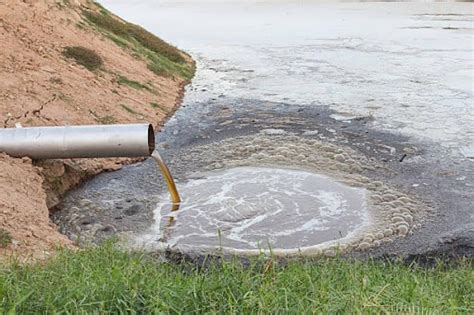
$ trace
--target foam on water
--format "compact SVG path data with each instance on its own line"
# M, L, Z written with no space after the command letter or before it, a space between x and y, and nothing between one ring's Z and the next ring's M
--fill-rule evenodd
M274 249L292 249L317 245L348 237L368 223L369 217L366 208L366 189L349 187L325 176L303 171L257 167L237 167L228 170L209 173L205 178L191 180L179 186L183 199L180 210L176 212L170 213L170 205L165 195L155 210L155 223L147 233L139 237L139 242L152 243L165 243L171 246L220 247L247 250L264 249L270 247ZM175 220L170 221L171 215Z

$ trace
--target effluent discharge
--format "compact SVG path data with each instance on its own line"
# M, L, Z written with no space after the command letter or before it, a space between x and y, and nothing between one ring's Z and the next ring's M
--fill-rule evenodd
M160 169L166 181L171 200L165 194L161 197L154 214L155 223L148 232L140 237L143 242L159 243L182 248L226 248L240 252L274 249L290 250L329 242L349 236L364 226L368 219L364 211L366 205L365 190L344 185L328 177L305 171L275 168L257 167L238 167L205 173L180 185L180 190L184 199L181 199L171 173L159 154L156 150L152 155Z
M169 191L172 203L171 210L176 211L179 209L181 198L179 194L173 177L168 167L157 150L153 150L152 157L155 161L161 172L166 182L168 190Z

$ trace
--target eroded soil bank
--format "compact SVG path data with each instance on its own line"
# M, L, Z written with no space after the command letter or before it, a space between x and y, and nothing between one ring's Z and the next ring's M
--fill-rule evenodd
M189 56L168 45L140 28L123 21L92 1L82 0L61 1L45 0L18 1L8 0L0 2L0 77L0 127L9 128L20 122L24 126L127 123L148 122L158 127L174 112L182 97L183 89L193 72L194 64ZM24 257L43 257L53 251L56 245L71 245L71 241L57 231L56 227L49 219L49 209L55 207L64 193L84 180L101 172L114 170L137 160L125 159L101 159L54 161L32 161L28 159L15 159L2 154L0 158L0 231L5 242L0 249L0 256L12 254ZM79 47L91 50L97 64L93 68L78 55L76 60L65 54L65 50L72 47Z

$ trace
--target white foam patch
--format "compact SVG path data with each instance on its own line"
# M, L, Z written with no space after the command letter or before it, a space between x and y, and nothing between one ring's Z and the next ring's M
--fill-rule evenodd
M308 172L292 170L248 167L240 167L211 173L204 179L191 180L184 184L178 186L183 202L179 211L170 213L171 205L167 200L169 196L163 195L163 202L158 204L154 216L155 222L147 233L137 238L138 243L147 244L165 243L171 246L200 247L222 247L240 250L250 250L266 248L281 249L294 249L332 242L351 236L353 232L367 225L369 219L367 214L364 189L349 187L328 177ZM170 214L175 218L174 222L170 224Z
M304 131L303 134L305 136L314 136L318 134L320 132L317 130L306 130L308 131Z
M336 120L341 121L350 122L352 120L357 118L357 116L346 113L338 113L330 115L330 117Z
M280 129L268 128L270 129L265 129L261 130L261 133L267 135L283 135L287 133L285 130L281 129Z

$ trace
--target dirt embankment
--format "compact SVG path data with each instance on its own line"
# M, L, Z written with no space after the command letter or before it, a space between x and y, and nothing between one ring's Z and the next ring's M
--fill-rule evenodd
M190 57L138 27L122 20L95 3L87 0L1 0L0 8L0 127L13 127L18 123L25 126L151 122L157 127L175 110L181 99L184 87L194 73L194 64ZM105 170L116 170L126 163L134 162L129 159L101 159L54 161L32 161L28 158L16 159L0 153L0 257L13 253L22 257L41 257L47 255L58 245L70 245L69 240L59 233L49 219L49 212L59 201L61 195L87 178Z

